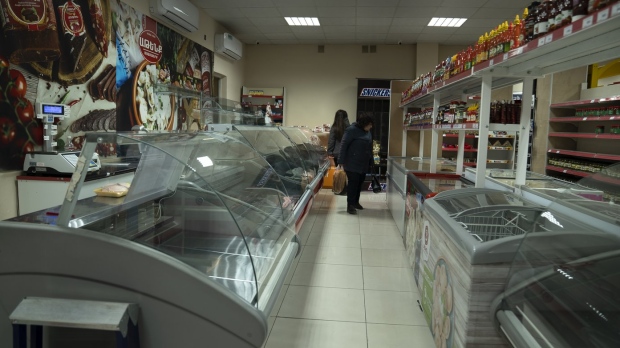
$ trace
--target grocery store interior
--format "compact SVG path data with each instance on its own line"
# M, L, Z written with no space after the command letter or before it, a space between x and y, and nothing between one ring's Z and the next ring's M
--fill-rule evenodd
M391 348L420 347L620 347L620 304L620 112L620 2L612 0L382 0L41 0L26 10L23 0L0 2L0 193L0 347L28 348L119 347ZM350 212L341 167L336 167L329 144L337 110L345 110L351 123L364 115L372 118L372 153L356 215Z

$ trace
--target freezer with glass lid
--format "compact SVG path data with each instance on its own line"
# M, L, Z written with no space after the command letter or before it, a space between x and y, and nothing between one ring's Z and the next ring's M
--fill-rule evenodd
M506 346L507 342L496 332L488 315L491 301L500 293L517 249L525 233L549 233L588 227L579 222L541 206L531 203L512 193L488 189L465 188L440 193L434 197L425 200L421 220L414 227L416 238L420 240L419 256L414 259L414 277L420 291L422 307L437 344L457 347L472 346Z
M523 348L580 347L620 347L620 300L618 296L620 288L620 231L610 233L593 228L572 230L568 232L539 234L535 233L526 234L519 247L506 280L506 285L502 292L491 305L490 316L495 323L498 333L506 337L514 347Z
M293 199L285 184L266 160L242 139L215 132L192 133L116 134L88 134L69 188L55 219L48 220L49 225L11 221L0 222L0 299L1 303L0 346L10 346L11 328L7 317L23 297L30 296L137 303L140 308L140 338L144 347L185 347L214 344L224 347L260 347L266 338L267 320L288 270L300 247L290 218L293 214ZM79 199L89 161L97 146L113 146L118 149L116 157L103 160L116 163L138 162L132 181L98 189L95 197Z

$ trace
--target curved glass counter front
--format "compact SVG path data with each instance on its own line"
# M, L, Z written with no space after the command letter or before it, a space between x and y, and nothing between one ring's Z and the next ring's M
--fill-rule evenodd
M329 165L329 161L326 150L321 146L320 141L317 135L307 128L289 127L279 127L284 134L286 134L292 142L296 144L298 150L302 157L305 167L314 178L310 186L315 187L318 182L317 181L323 177L320 174L326 171Z
M543 234L531 233L526 234L517 252L507 279L505 289L495 300L491 306L491 318L495 323L498 332L504 333L516 348L585 347L620 347L620 300L618 296L620 289L620 236L590 228L558 233L547 233Z
M298 250L295 235L286 222L292 211L292 204L284 184L264 158L244 142L231 136L214 132L192 133L129 134L89 134L80 161L86 161L97 143L115 144L125 156L114 159L123 163L131 158L139 159L133 182L118 184L129 187L124 197L116 197L116 192L124 191L122 187L108 188L91 199L73 200L79 193L83 179L79 171L73 176L68 193L59 215L58 225L97 231L132 241L166 254L201 271L210 279L222 285L249 303L260 308L267 308L269 297L280 277L274 270Z

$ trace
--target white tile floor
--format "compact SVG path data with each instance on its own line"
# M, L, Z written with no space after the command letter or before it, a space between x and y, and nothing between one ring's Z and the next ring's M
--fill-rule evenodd
M285 280L285 284L269 320L270 332L264 348L434 348L434 342L417 302L419 296L407 261L402 239L387 208L385 194L362 193L361 203L365 209L356 216L346 213L346 196L334 196L330 190L322 190L305 222L299 235L302 243L302 253L294 262Z

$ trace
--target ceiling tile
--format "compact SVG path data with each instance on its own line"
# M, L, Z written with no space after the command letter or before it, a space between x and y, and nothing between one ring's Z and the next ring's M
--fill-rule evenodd
M294 34L292 33L266 33L265 35L267 39L272 40L276 40L274 39L281 40L295 40L296 38Z
M358 17L356 20L356 25L361 26L388 26L392 24L392 18L362 18Z
M411 18L432 17L439 7L397 7L395 12L394 17L399 18Z
M319 15L319 21L323 17L356 17L356 7L316 7Z
M300 40L325 40L325 36L324 35L310 34L295 34L295 37Z
M281 39L283 40L277 39L270 39L271 43L273 44L280 45L278 44L287 45L292 45L299 44L299 41L295 39L294 40L290 39Z
M330 39L328 37L325 41L326 44L337 45L343 45L350 44L355 41L351 39ZM328 49L329 48L326 48L326 52L329 52Z
M441 42L450 38L452 36L449 34L422 34L418 36L418 42Z
M428 6L429 1L427 0L400 0L398 6L405 7L419 7ZM436 3L439 4L440 0Z
M312 0L271 0L274 6L281 7L311 7L315 6L314 1Z
M460 34L469 35L476 35L476 38L482 34L484 34L485 28L473 27L461 27L458 29L458 33Z
M475 43L478 39L479 35L471 34L466 34L456 33L458 34L453 34L450 38L450 40L460 40L460 44L472 45L476 44Z
M374 41L381 41L386 39L387 34L375 33L377 34L363 33L356 33L356 38L359 42L359 40Z
M458 30L459 28L438 27L424 27L421 33L424 35L429 34L433 34L442 35L446 34L450 35L455 34Z
M330 18L320 17L319 20L322 26L327 25L332 25L336 26L341 25L355 25L356 23L356 18L354 17L342 18L333 17L335 18Z
M425 27L421 26L396 26L392 25L389 30L389 33L421 33L422 31Z
M336 1L332 0L314 0L314 4L319 7L337 7L352 6L356 6L356 0L340 0ZM287 0L281 0L284 1L289 1Z
M251 7L258 8L272 7L274 6L271 0L228 0L231 5L231 6L243 8Z
M443 8L438 8L433 16L434 17L460 18L468 18L472 16L478 9L469 7L451 7L447 8L441 7Z
M325 38L328 39L338 39L342 40L345 39L354 40L356 36L355 37L355 33L325 33Z
M353 26L320 26L322 27L325 34L332 33L355 33L357 27Z
M389 42L401 42L404 44L408 44L415 43L419 35L415 33L399 34L392 34L388 33L386 37L386 41Z
M509 1L503 0L488 0L484 5L485 8L501 8L520 9L522 13L524 8L528 7L532 0L513 0Z
M290 7L279 7L279 13L284 17L318 17L318 13L315 7Z
M501 19L474 19L476 20L471 19L473 20L468 20L463 24L461 28L470 28L474 27L479 28L483 28L483 30L490 30L498 26L502 21Z
M394 18L392 22L392 26L425 26L429 23L431 18L429 17L427 18Z
M465 7L480 7L484 5L487 1L488 0L443 0L442 4L442 7L450 7L454 6ZM508 1L512 1L510 0L505 0Z
M390 26L357 26L356 28L356 32L359 33L375 33L379 34L388 33L389 31Z
M247 17L251 18L255 18L262 17L260 18L274 17L278 16L279 18L279 11L274 7L271 7L267 8L242 8L240 9L243 14Z
M469 18L474 19L497 19L499 22L503 20L509 19L513 19L516 15L520 13L511 9L486 8L480 8Z
M396 7L357 7L357 17L363 17L384 18L391 18L395 15Z
M257 41L263 41L268 40L266 36L262 34L257 32L252 32L254 33L245 33L235 34L235 37L244 42L247 42L254 43Z
M292 32L296 34L303 34L305 35L310 34L319 35L323 36L324 34L323 29L320 27L290 27Z
M291 33L292 35L292 32L289 25L287 24L283 24L285 25L257 25L258 29L263 33Z
M383 6L389 7L390 6L397 6L400 0L380 0L382 1L374 0L357 0L357 6L360 7L371 7L376 6L379 4Z
M204 9L204 10L208 15L217 20L228 18L241 18L246 16L241 12L239 8L213 8L211 9Z
M269 18L261 17L249 17L248 20L253 24L257 26L266 25L276 25L281 26L288 25L284 18L282 17L273 17Z
M200 8L229 8L233 7L229 1L225 0L197 0L193 3Z

